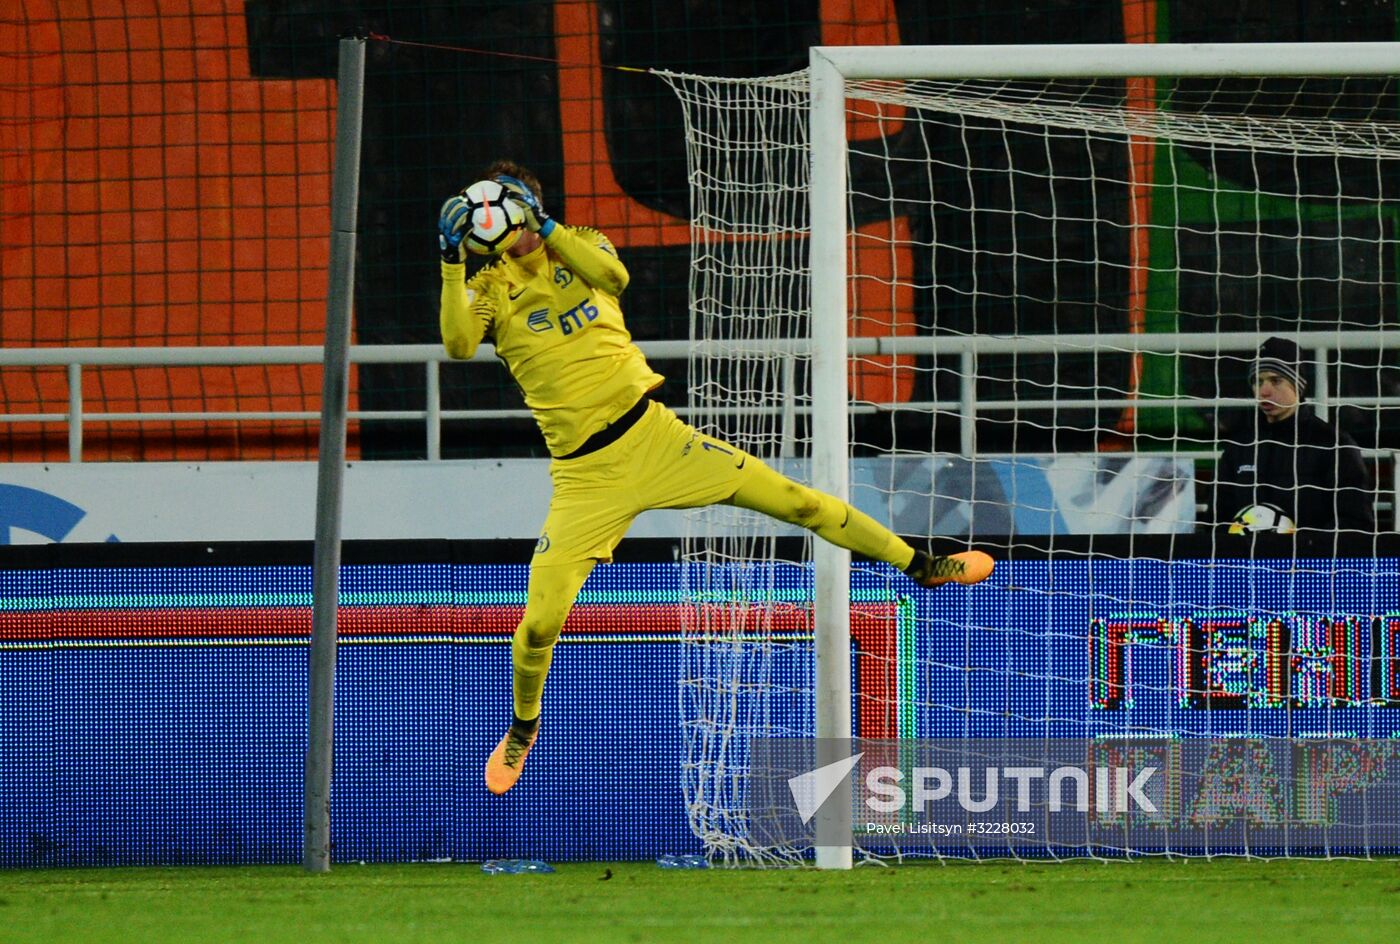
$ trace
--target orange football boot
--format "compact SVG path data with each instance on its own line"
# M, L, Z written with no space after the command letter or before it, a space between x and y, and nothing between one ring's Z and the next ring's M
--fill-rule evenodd
M538 727L527 735L521 733L512 725L488 758L485 769L485 779L488 790L494 795L502 795L513 787L521 775L526 757L536 741L538 734Z
M994 560L984 552L973 550L945 556L930 556L917 551L914 563L909 569L912 578L923 587L932 588L951 582L966 585L973 585L986 579L994 570Z

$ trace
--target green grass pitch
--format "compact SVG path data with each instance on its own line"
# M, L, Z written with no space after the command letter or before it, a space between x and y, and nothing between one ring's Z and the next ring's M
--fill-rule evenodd
M7 942L291 942L508 942L514 944L651 941L777 942L1023 941L1206 942L1393 941L1400 912L1400 860L1270 861L1219 859L1212 861L1075 862L1050 865L1009 863L864 867L843 874L801 870L663 870L650 863L561 864L556 875L485 875L477 865L338 865L329 875L310 875L292 867L0 871L0 940Z

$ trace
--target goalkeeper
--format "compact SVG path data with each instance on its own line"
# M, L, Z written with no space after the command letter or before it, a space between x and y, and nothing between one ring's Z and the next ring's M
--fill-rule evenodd
M471 213L461 194L447 199L440 213L441 291L440 326L445 348L452 358L470 358L483 340L490 340L522 391L551 452L552 499L531 563L526 608L512 641L514 718L486 764L485 779L491 793L503 794L516 783L539 730L542 691L556 641L578 593L597 561L606 562L636 516L644 510L728 503L810 529L822 538L872 559L894 564L923 587L980 582L992 572L992 558L976 550L941 557L922 553L852 506L780 475L756 457L694 429L651 395L663 382L631 340L618 301L630 278L609 240L598 230L563 225L545 213L539 181L529 170L511 161L496 161L484 175L502 184L525 212L526 227L505 251L468 280L461 252Z

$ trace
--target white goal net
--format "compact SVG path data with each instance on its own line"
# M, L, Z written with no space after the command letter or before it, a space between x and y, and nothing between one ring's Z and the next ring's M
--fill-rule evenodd
M1000 563L985 585L921 590L888 566L855 560L849 572L850 735L867 739L1139 740L1170 745L1197 739L1391 739L1400 736L1400 621L1390 449L1400 445L1395 324L1400 257L1400 87L1344 50L1321 77L1218 77L1242 72L1045 79L847 79L844 141L813 133L808 73L744 81L665 74L684 108L693 211L691 421L819 487L822 442L841 443L852 503L934 553L984 546ZM691 619L680 662L685 794L693 827L712 855L734 861L804 861L812 848L758 837L750 771L752 738L813 737L822 696L814 652L812 541L761 517L719 508L695 513L684 553ZM922 855L1064 857L1146 854L1367 854L1393 851L1383 822L1351 823L1350 844L1323 848L1229 841L1186 846L1085 832L1082 842L1031 842L1005 835L995 847L902 838L855 815L857 859ZM1257 402L1257 351L1269 338L1281 343L1305 414L1344 432L1340 447L1286 452L1296 498L1238 489L1230 446L1248 450L1280 430ZM813 372L813 309L838 296L850 359L836 375ZM837 206L845 264L832 288L830 257L813 263L813 222ZM812 192L813 154L842 154L845 192ZM848 410L833 427L813 415L814 390L844 385ZM1302 68L1281 49L1275 71Z

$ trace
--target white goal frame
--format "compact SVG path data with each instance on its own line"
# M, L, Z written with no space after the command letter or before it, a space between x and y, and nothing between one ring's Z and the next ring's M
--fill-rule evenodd
M911 46L813 47L809 50L811 171L810 233L812 445L811 466L814 487L849 501L849 429L847 357L847 156L845 86L847 80L987 79L1400 75L1400 43L1188 44L1113 44L998 46ZM852 738L849 552L819 540L814 549L815 574L816 720L819 765L843 759L834 746ZM815 863L819 868L848 869L853 865L850 779L845 781L816 823ZM893 338L888 353L898 352L898 338Z

